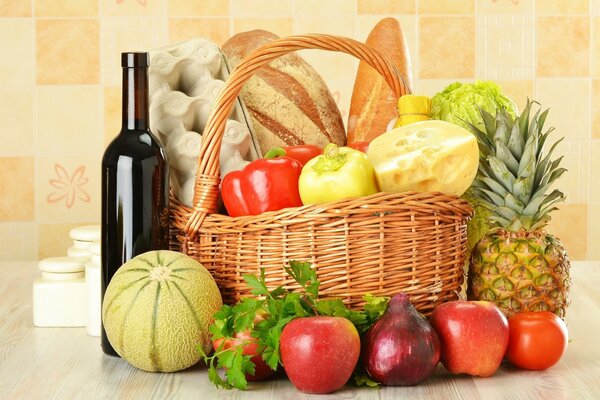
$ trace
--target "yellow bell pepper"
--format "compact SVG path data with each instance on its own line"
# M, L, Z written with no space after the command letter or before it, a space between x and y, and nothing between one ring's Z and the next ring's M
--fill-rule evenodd
M324 148L324 154L310 160L303 168L299 180L299 192L303 204L317 204L349 198L360 197L373 194L379 191L376 180L373 167L366 154L348 147L339 147L330 143Z

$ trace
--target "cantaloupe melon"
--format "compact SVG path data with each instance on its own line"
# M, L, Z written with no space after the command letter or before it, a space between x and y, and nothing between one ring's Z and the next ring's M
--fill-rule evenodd
M104 297L102 313L103 322L109 341L118 354L137 368L148 371L172 372L187 368L198 362L200 358L195 346L201 345L207 355L212 348L208 329L213 320L212 315L222 306L222 298L215 282L210 273L197 261L181 253L162 250L144 253L132 259L118 269L108 286Z

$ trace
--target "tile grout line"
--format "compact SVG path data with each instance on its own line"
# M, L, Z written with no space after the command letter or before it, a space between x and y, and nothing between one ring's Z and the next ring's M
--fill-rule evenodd
M38 64L37 63L37 19L35 16L35 0L31 0L31 14L33 30L32 34L33 72L33 97L33 113L35 117L33 123L33 139L34 157L33 161L34 167L33 173L34 213L33 252L32 256L36 260L38 259L40 246L39 235L39 230L40 218L39 214L40 190L37 185L39 174L39 104L38 98L39 87L37 83Z
M228 0L228 13L227 18L228 16L229 32L229 37L231 38L234 34L234 19L231 14L232 4L232 0Z
M587 240L586 253L586 260L591 259L591 250L592 244L591 231L593 222L592 215L592 195L591 197L592 187L591 181L592 173L591 166L592 162L593 132L593 107L592 103L593 95L592 93L593 89L593 61L595 53L592 43L592 37L594 36L593 11L591 0L588 4L588 22L589 40L588 38L589 54L588 64L589 72L588 86L589 90L588 100L589 112L589 125L588 150L587 148L588 156L587 172L588 184L587 197L586 201L587 207L587 229L586 236Z
M104 75L102 69L103 62L102 61L102 47L104 34L103 23L103 18L100 11L101 4L101 0L97 0L98 10L99 13L98 18L98 27L99 31L98 36L99 43L98 50L99 54L98 55L99 63L98 67L99 81L99 89L98 93L99 103L99 119L100 117L99 125L100 127L99 138L97 138L98 148L104 150L104 144L105 130L106 128L104 119ZM101 166L97 166L97 168L101 168ZM99 182L98 185L102 185Z

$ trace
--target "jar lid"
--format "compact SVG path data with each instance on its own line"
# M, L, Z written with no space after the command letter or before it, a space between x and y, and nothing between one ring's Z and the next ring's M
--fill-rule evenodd
M101 246L100 241L94 241L89 245L88 249L92 255L101 255Z
M76 227L70 230L69 235L71 239L80 241L91 242L100 239L101 235L101 229L100 225L86 225L82 226Z
M73 273L77 273L85 270L84 264L86 260L82 258L78 257L52 257L39 260L38 267L42 272L66 274Z

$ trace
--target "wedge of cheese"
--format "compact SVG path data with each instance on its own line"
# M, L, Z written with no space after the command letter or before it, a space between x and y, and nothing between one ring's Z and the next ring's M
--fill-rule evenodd
M469 188L477 173L479 155L477 141L474 135L462 127L444 121L430 120L414 123L391 130L374 139L369 145L368 156L374 167L380 190L386 192L403 192L407 191L426 192L440 192L452 195L460 196Z

